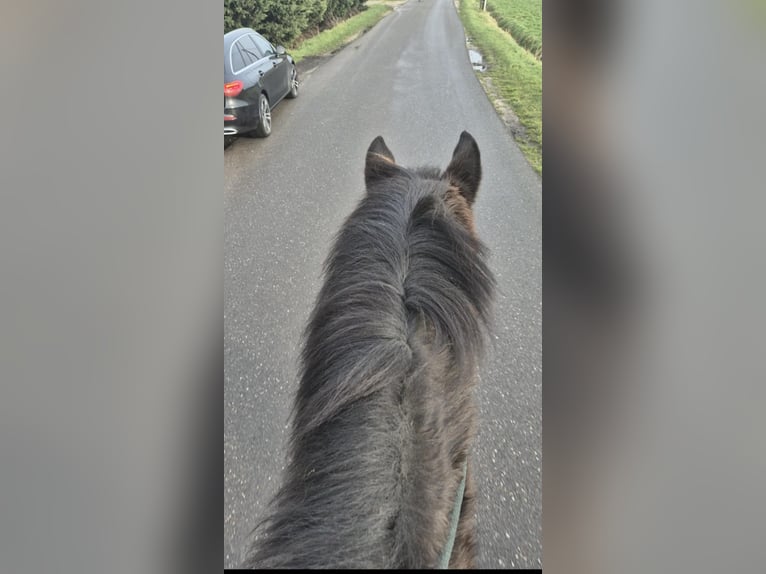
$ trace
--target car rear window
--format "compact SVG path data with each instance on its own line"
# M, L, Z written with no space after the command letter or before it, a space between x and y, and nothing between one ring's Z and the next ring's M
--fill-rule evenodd
M240 70L245 67L243 55L241 51L238 46L238 42L236 42L232 45L231 52L232 72L236 73Z
M257 61L259 59L263 57L263 52L258 46L254 40L252 34L244 37L240 40L242 47L252 53L253 61Z
M261 58L255 46L249 36L244 36L235 42L232 47L232 69L235 74L256 61Z
M264 56L275 54L275 50L272 44L259 35L254 35L250 34L260 52Z

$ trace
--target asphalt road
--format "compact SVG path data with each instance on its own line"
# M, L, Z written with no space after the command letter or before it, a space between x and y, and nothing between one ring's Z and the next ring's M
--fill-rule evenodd
M409 0L357 41L303 76L299 99L283 101L273 112L273 134L264 140L240 138L224 152L224 258L225 324L224 457L225 463L224 566L233 568L242 559L248 535L279 482L283 467L288 415L296 380L300 337L320 285L321 266L333 236L363 194L363 163L366 149L374 137L381 134L401 164L446 166L462 129L471 132L481 148L484 176L475 208L478 233L492 250L491 265L499 281L495 345L485 363L478 395L481 413L480 432L474 453L479 502L480 566L490 568L541 567L542 543L542 361L541 182L524 159L486 97L469 62L463 30L452 0Z

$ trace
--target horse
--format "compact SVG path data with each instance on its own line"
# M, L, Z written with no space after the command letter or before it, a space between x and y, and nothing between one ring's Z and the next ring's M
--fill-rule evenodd
M478 382L478 370L491 328L491 313L495 281L487 262L489 252L477 235L472 211L482 174L479 147L470 133L462 132L447 168L406 168L398 164L381 136L375 138L367 149L364 171L366 193L338 233L324 267L324 282L304 334L300 380L290 417L289 459L280 488L270 504L267 516L252 530L253 540L242 566L246 568L473 568L477 560L475 488L469 455L477 430L477 408L472 394Z

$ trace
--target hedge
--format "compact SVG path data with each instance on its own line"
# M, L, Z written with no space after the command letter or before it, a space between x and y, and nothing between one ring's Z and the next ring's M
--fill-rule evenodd
M288 47L306 32L317 29L328 27L362 9L365 0L224 0L224 33L242 27L253 28L273 43Z

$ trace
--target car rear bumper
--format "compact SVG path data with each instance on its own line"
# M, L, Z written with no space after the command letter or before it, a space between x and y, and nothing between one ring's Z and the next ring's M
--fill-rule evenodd
M256 124L255 120L249 118L244 118L238 115L225 112L224 117L224 135L235 135L244 133L253 130Z
M251 105L246 102L231 100L229 107L224 107L224 135L235 135L251 131L256 127L258 119L257 106Z

